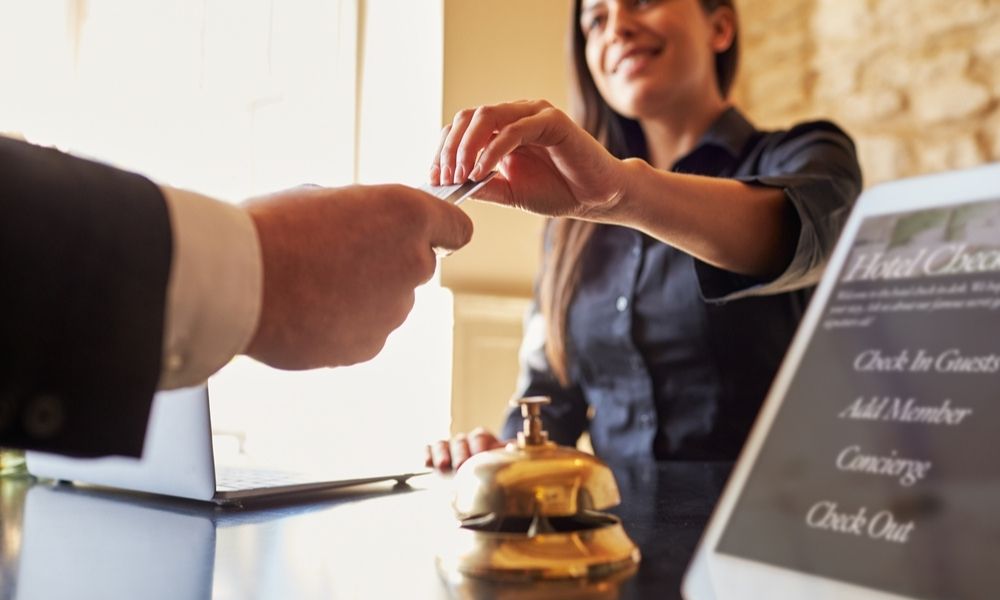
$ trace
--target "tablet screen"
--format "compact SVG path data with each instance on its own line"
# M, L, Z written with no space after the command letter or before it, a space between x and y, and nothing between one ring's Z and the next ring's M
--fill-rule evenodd
M1000 425L1000 199L865 218L860 226L801 359L715 548L720 553L914 598L993 598L1000 588L997 554L1000 549Z

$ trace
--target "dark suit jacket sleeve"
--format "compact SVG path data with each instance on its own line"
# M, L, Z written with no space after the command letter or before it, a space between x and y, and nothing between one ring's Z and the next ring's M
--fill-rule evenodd
M165 201L158 187L141 176L13 140L0 138L0 367L0 445L83 456L118 454L140 457L152 398L160 372L165 301L171 256L171 229Z

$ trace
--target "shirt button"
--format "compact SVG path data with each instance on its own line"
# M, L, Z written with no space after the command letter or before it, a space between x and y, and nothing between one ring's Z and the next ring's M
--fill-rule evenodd
M624 312L628 307L629 302L627 297L623 296L619 296L616 301L616 309L620 312Z
M651 426L655 420L654 414L650 412L645 412L640 414L639 419L641 424L645 426Z

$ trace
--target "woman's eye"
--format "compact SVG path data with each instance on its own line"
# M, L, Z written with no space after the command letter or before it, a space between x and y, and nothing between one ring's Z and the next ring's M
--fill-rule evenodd
M584 21L583 32L585 35L603 27L606 21L606 15L597 14L589 17Z

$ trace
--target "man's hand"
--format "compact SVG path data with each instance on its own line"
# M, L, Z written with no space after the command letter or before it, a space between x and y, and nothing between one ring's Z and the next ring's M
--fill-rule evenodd
M277 368L301 369L352 364L370 359L381 350L389 333L401 325L414 304L414 288L432 277L436 267L435 250L451 251L462 247L471 239L472 223L462 211L419 190L400 185L340 187L336 189L300 187L251 201L246 207L257 229L263 261L263 299L257 330L245 353Z

